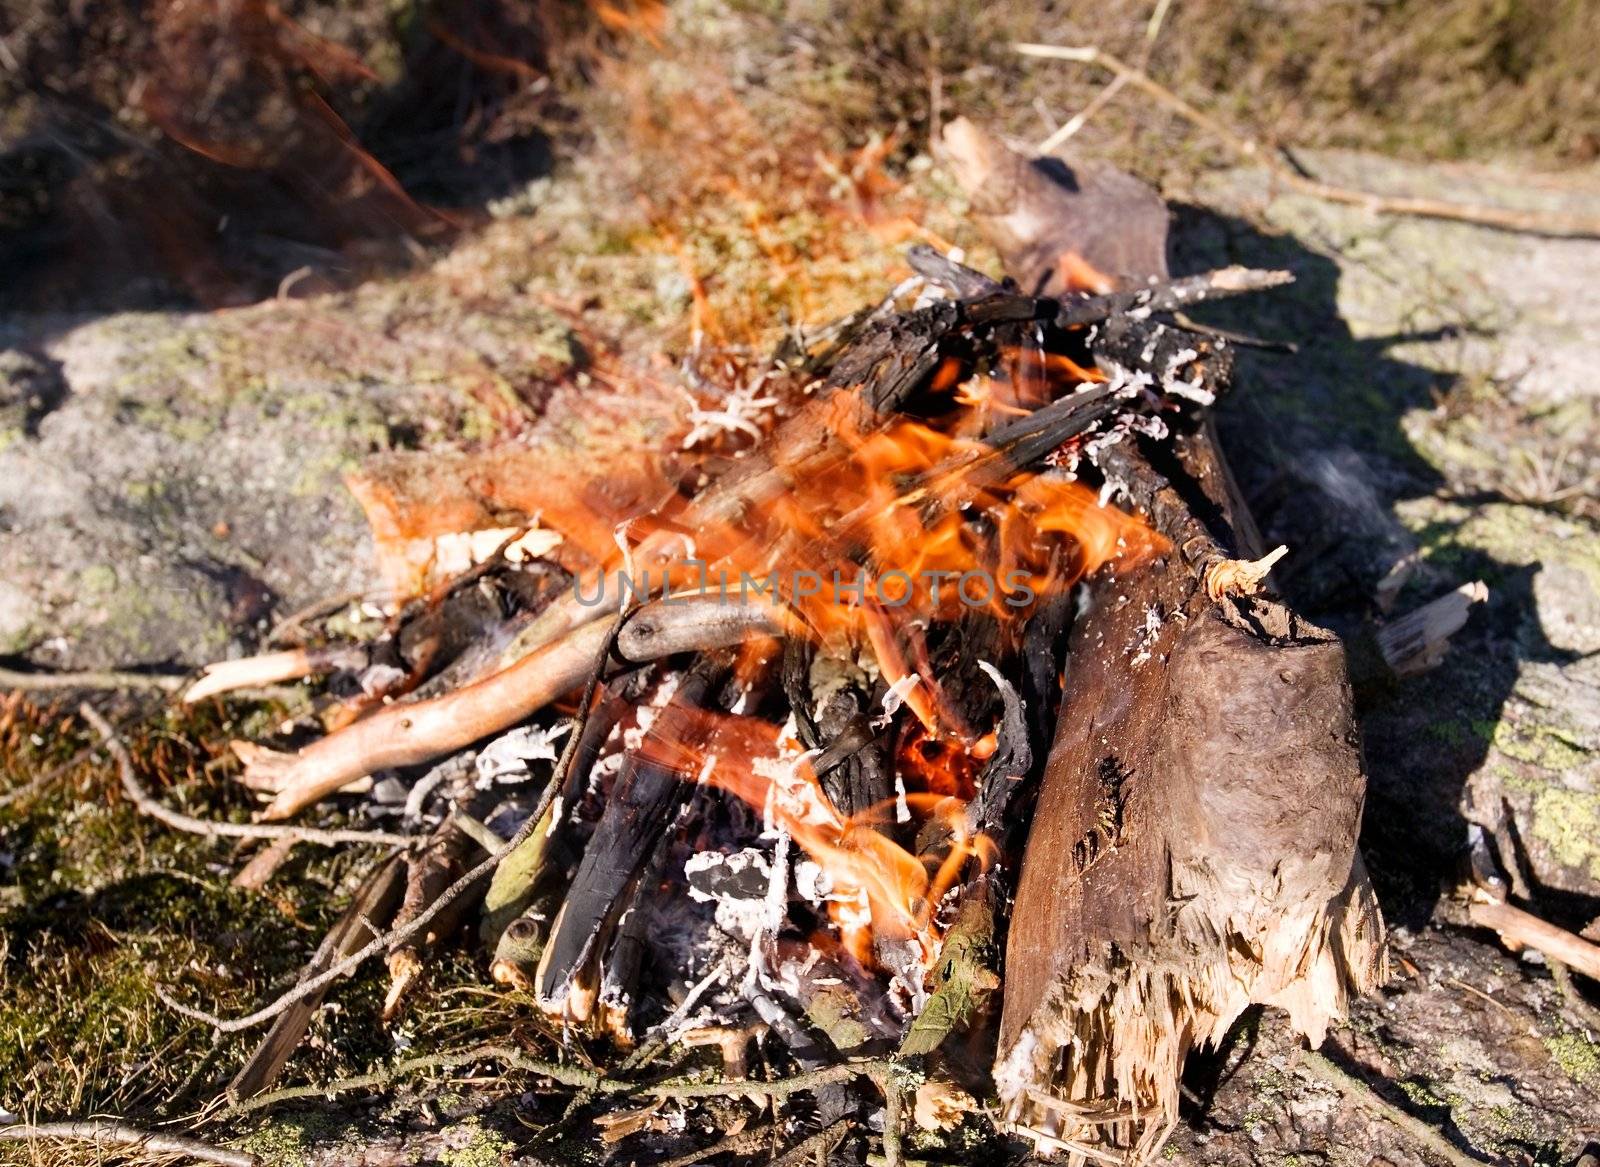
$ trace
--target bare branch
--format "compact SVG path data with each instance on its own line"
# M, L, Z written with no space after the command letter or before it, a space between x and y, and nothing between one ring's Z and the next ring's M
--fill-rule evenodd
M49 1140L89 1142L98 1150L115 1147L139 1150L154 1154L177 1155L230 1167L257 1167L259 1161L254 1154L219 1147L190 1137L149 1131L110 1119L88 1119L62 1122L0 1126L0 1140L31 1142Z
M214 838L287 839L324 845L356 844L407 847L417 840L412 836L385 832L233 823L200 819L168 808L153 797L139 782L131 755L108 721L88 703L79 705L79 713L101 736L118 765L124 794L137 810L177 830Z
M612 651L620 620L613 618L605 622L609 632L593 652L590 677L562 755L539 800L517 831L505 844L456 880L434 902L403 926L378 935L362 948L329 966L325 971L300 983L268 1005L240 1018L224 1019L179 1003L158 988L157 995L170 1009L224 1033L244 1031L269 1020L353 970L370 957L417 936L456 899L467 892L540 827L541 819L562 786L578 752L578 745L604 665Z
M173 693L184 686L185 677L176 675L139 673L125 671L29 672L0 667L0 689L43 691L60 691L89 689L122 690L156 690Z

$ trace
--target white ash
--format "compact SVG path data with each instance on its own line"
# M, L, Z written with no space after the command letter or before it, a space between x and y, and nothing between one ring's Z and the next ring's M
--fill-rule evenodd
M795 890L802 898L815 907L819 907L830 898L833 888L832 878L823 866L808 858L803 858L794 865L793 876Z
M1188 400L1202 406L1209 406L1215 403L1215 394L1203 387L1203 378L1198 374L1190 380L1172 380L1165 383L1164 388L1168 394Z
M732 970L732 962L725 957L716 962L700 980L690 983L683 998L668 1016L650 1030L649 1037L664 1036L670 1041L676 1040L680 1033L687 1029L707 1024L716 1015L714 1009L709 1008L696 1011L696 1007L701 998L710 987L724 983Z
M882 728L889 725L896 713L903 707L906 697L922 680L920 674L913 672L895 681L884 693L881 702L882 713L873 719L872 724L874 728Z
M375 780L370 797L371 801L381 806L389 807L404 803L409 791L405 783L395 774L387 774Z
M751 769L757 775L769 780L767 805L764 809L764 836L777 838L776 818L781 809L785 821L832 829L839 827L837 812L828 804L815 783L801 768L811 755L796 754L785 757L759 758L752 760Z
M704 851L690 855L683 865L690 898L697 902L714 904L717 924L726 931L747 941L761 934L770 912L768 897L775 867L763 850L748 847L731 853Z
M1110 381L1105 386L1113 396L1132 399L1155 386L1155 379L1150 373L1142 369L1131 370L1115 362L1109 362Z
M804 998L806 988L818 984L808 975L821 957L820 951L813 947L807 950L804 960L791 959L783 962L769 975L763 970L760 977L761 987L769 992L778 992L797 1002Z
M624 750L630 752L637 751L642 745L645 737L659 716L660 712L670 701L677 689L681 678L679 674L674 673L665 677L655 688L648 701L636 706L633 724L622 729L622 741Z
M768 987L768 948L781 929L787 913L789 874L790 835L780 828L774 848L766 891L763 901L763 912L756 929L751 937L747 968L743 986L746 992L758 983Z
M1193 348L1185 348L1172 356L1169 360L1164 375L1164 380L1168 380L1177 376L1179 369L1197 360L1200 354Z
M808 675L808 680L815 708L822 709L835 694L846 687L867 688L870 684L870 678L860 664L847 658L820 651L812 660Z
M683 440L681 448L687 450L703 442L729 434L740 434L759 440L764 433L759 423L767 418L768 413L780 403L779 398L764 392L773 370L767 368L750 381L726 392L719 405L706 407L687 389L681 390L689 403L688 420L691 428ZM685 372L697 385L704 384L686 363Z
M1163 614L1159 605L1151 604L1146 607L1138 641L1126 650L1132 657L1131 664L1138 667L1151 659L1153 648L1164 626Z
M551 727L525 726L514 729L491 742L476 757L477 776L475 785L481 790L488 789L498 782L519 782L526 779L530 772L530 763L544 760L555 761L559 755L555 744L573 728L570 720L564 720Z
M1156 414L1134 416L1128 424L1133 431L1156 441L1162 441L1169 437L1170 431L1164 418Z
M419 824L423 819L423 812L428 800L442 784L463 777L474 769L476 754L470 750L437 764L413 785L407 795L403 811L403 820L410 824Z

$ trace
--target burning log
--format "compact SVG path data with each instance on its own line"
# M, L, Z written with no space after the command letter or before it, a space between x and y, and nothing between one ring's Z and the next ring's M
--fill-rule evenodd
M1273 600L1246 597L1265 571L1242 571L1236 559L1247 520L1228 496L1226 467L1208 427L1190 425L1159 445L1130 431L1095 453L1108 484L1146 511L1171 550L1115 573L1091 574L1071 636L1062 709L1030 832L1007 943L1005 992L996 1080L1010 1122L1042 1147L1099 1159L1109 1152L1139 1162L1153 1155L1176 1120L1180 1071L1191 1046L1217 1042L1249 1003L1277 1003L1315 1044L1344 1008L1346 993L1378 984L1385 964L1381 922L1355 846L1364 782L1343 649L1335 638ZM1082 196L1073 195L972 127L959 124L947 138L964 181L984 189L986 221L1024 287L1061 280L1061 257L1123 277L1105 284L1164 278L1164 209L1147 198L1124 200L1126 183L1080 174ZM1226 363L1207 361L1208 341L1131 311L1106 324L1093 346L1103 368L1130 370L1204 404L1226 386Z

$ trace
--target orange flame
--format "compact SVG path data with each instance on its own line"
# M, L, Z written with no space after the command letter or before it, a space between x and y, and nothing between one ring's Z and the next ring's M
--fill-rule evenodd
M818 460L813 448L777 460L772 473L781 487L739 509L737 519L713 522L691 506L677 514L649 516L631 526L682 561L687 546L712 590L755 590L787 605L820 641L835 646L868 642L890 684L922 676L906 700L928 729L968 736L929 675L921 629L975 607L992 612L1009 632L1039 599L1112 561L1134 562L1161 548L1161 538L1136 518L1100 504L1091 490L1059 474L1006 470L989 446L907 418L875 430L861 424L856 397L845 392L822 411L833 437L831 456Z
M897 808L892 802L850 818L839 813L823 791L806 755L798 753L779 727L753 717L716 714L679 708L677 712L691 719L696 728L673 742L650 736L642 748L647 758L735 795L783 830L829 877L826 907L845 947L866 967L875 967L874 942L889 939L915 942L926 966L937 955L939 934L935 916L940 903L971 860L986 865L995 857L992 841L969 833L960 800L929 792L909 791L904 804L924 821L938 821L948 833L948 840L921 860L880 829ZM709 743L691 747L684 738Z

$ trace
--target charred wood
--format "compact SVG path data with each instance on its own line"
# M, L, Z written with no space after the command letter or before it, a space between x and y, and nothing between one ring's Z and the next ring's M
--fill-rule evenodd
M655 845L690 790L692 774L661 759L681 754L694 737L687 713L703 706L727 666L720 660L701 659L690 671L645 737L655 748L628 754L545 944L537 975L537 993L544 1008L580 1021L588 1019L594 1004L589 968L600 954L616 921L628 907L626 891L637 888L637 880Z

